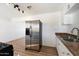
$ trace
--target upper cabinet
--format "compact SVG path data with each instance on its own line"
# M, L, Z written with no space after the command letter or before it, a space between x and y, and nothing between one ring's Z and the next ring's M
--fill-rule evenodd
M64 15L64 19L63 22L64 20L63 24L65 25L69 25L73 24L73 18L72 14L66 14L68 15Z
M66 3L64 7L65 13L66 14L70 14L75 12L79 10L79 3Z
M68 25L74 24L74 20L73 15L75 12L79 11L79 3L66 3L64 6L64 17L63 24Z

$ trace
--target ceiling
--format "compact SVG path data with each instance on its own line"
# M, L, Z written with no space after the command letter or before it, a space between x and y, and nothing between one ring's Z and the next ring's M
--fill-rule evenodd
M24 16L37 15L37 14L48 13L60 11L62 11L64 4L62 3L15 3L18 4L21 10L24 10L24 12L23 14L20 10L20 13L16 8L15 9L13 4L1 3L0 4L0 18L10 19L15 17L19 17L22 16L20 17ZM27 6L32 6L32 8L30 9L27 8Z
M25 13L34 14L32 15L36 14L47 13L52 12L61 11L63 8L64 3L16 3L19 5L20 9L25 11ZM27 6L32 6L31 9L28 9Z

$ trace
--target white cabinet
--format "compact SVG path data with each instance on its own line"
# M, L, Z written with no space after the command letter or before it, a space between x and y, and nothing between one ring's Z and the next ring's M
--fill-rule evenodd
M61 43L60 42L59 40L57 44L57 49L59 56L64 56L64 54L65 54Z
M63 25L64 24L69 25L73 24L73 15L71 14L66 14L68 15L64 15Z
M79 3L66 3L64 7L64 11L66 15L67 14L73 13L79 10Z
M73 56L73 55L62 42L58 39L57 40L57 49L59 56Z
M74 16L74 15L78 10L79 12L79 3L66 3L64 6L64 15L63 20L63 24L68 25L74 24L74 19L75 21Z
M66 3L64 7L65 14L69 12L68 11L76 4L74 3Z
M66 3L64 7L64 19L63 17L64 21L63 19L63 24L68 25L74 24L73 23L73 14L70 13L73 11L73 7L77 4L75 3Z

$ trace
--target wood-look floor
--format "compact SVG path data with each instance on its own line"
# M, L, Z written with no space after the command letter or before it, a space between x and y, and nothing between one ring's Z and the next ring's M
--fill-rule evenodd
M43 46L40 52L35 51L31 50L25 50L25 40L23 39L18 39L8 42L8 44L12 44L14 48L14 56L57 56L58 54L56 48L52 47Z

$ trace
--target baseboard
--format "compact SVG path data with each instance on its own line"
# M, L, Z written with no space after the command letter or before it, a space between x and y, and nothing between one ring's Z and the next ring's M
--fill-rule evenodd
M10 42L21 39L25 39L25 37L20 37L16 38L6 42L6 43Z

